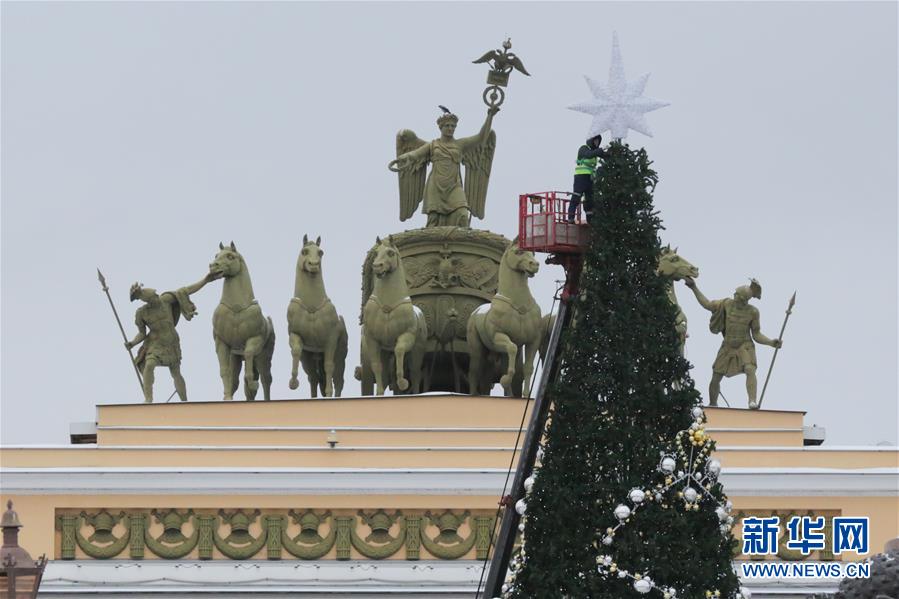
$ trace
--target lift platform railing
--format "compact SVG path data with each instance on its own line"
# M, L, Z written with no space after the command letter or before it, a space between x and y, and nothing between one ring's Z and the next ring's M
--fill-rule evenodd
M547 191L535 193L523 194L519 196L519 247L526 250L554 254L579 253L584 251L589 242L590 228L583 219L580 204L569 216L569 209L572 199L572 193L559 191Z

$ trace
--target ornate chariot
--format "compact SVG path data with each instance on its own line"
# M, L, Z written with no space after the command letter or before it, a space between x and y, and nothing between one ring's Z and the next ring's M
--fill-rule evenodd
M417 229L391 235L400 254L412 303L423 312L427 323L428 334L422 377L422 391L443 391L467 393L468 351L466 332L469 317L478 307L491 301L497 291L500 260L510 241L502 235L483 230L447 226ZM374 256L374 246L364 261L362 277L362 304L363 308L372 293L374 277L372 267ZM374 378L364 362L361 371L362 395L373 395Z

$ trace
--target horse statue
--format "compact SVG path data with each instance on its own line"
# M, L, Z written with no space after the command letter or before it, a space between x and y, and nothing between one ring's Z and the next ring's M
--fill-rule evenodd
M219 244L220 250L209 267L209 274L212 279L225 278L220 302L213 314L213 332L224 390L224 400L230 401L238 387L242 360L245 364L244 387L246 400L254 400L261 380L265 399L270 401L271 375L271 364L275 340L274 330L271 318L264 316L254 294L247 265L232 241L229 247Z
M311 242L305 234L302 248L298 257L296 266L294 295L288 306L287 314L289 341L292 357L292 366L289 386L293 391L299 387L298 366L301 361L310 384L312 397L316 399L319 389L324 397L340 396L344 383L344 374L348 345L346 324L326 294L321 268L321 237Z
M362 316L362 336L363 370L367 365L374 375L378 395L383 395L387 385L391 384L388 368L392 357L395 362L395 388L402 392L419 393L422 374L422 368L428 333L426 321L423 313L411 300L400 255L391 238L381 240L378 236L372 268L375 277L373 290L364 306ZM407 353L409 358L409 370L411 382L405 377Z
M537 273L539 266L532 252L520 250L517 237L504 252L500 264L497 293L489 304L484 304L472 313L467 326L467 338L470 359L469 368L469 392L473 394L488 394L493 381L484 378L483 369L489 368L488 359L491 353L506 356L506 372L499 379L506 396L514 395L513 382L517 374L522 378L521 397L528 397L535 356L544 336L541 312L528 287L528 279Z
M676 248L672 250L670 246L665 246L659 257L658 266L656 271L657 275L665 279L667 296L670 302L676 307L677 313L675 321L675 325L680 341L680 354L684 356L684 349L687 336L687 317L678 303L675 292L674 282L687 278L697 278L699 274L699 269L679 255Z

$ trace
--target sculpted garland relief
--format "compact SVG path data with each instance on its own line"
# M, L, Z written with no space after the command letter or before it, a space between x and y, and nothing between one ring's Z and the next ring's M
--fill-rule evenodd
M263 513L259 510L220 510L216 513L176 509L122 512L116 513L105 509L92 513L64 512L57 516L58 559L144 559L150 557L165 559L264 559L277 560L295 558L304 560L331 559L386 559L404 550L406 560L422 559L421 546L436 559L457 559L467 556L474 548L477 559L486 558L494 516L489 514L473 515L469 511L459 514L447 509L439 514L357 510L356 514L291 510Z
M371 559L384 559L404 550L405 560L417 560L428 555L438 559L462 559L474 548L477 559L485 558L494 521L493 514L474 514L449 510L419 513L379 510L348 513L317 512L311 509L280 511L240 510L205 513L201 510L147 510L129 511L102 509L95 512L62 511L57 517L57 555L59 559L181 559L192 555L199 559L328 559L352 559L355 554ZM752 516L763 517L778 515L784 524L793 516L825 516L825 533L830 534L830 520L841 513L833 510L764 511L766 510L735 511L735 533L739 536L741 518ZM779 535L777 560L833 560L829 535L825 551L805 556L786 547L788 534Z
M411 290L417 290L430 287L443 290L459 287L464 287L490 293L491 289L495 290L497 281L498 265L491 259L454 250L444 243L438 254L411 255L404 260L407 282Z

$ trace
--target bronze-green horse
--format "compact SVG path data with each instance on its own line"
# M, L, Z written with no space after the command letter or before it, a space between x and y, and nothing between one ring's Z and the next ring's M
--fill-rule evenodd
M394 361L396 389L413 393L419 393L422 374L422 366L428 334L425 317L421 310L412 304L399 252L389 237L383 241L378 237L372 268L374 276L374 288L363 309L362 334L363 370L368 366L374 374L377 395L383 395L390 380L389 365ZM407 353L409 378L411 382L406 378Z
M219 244L220 250L209 267L209 273L213 279L224 278L223 290L220 302L213 315L213 332L224 390L224 400L230 401L238 387L242 361L245 366L244 387L246 400L254 400L261 380L265 400L270 400L271 377L271 364L275 340L274 330L271 319L263 315L261 308L255 298L247 265L232 241L229 247Z
M287 313L289 340L292 357L292 366L289 389L298 389L298 366L301 361L311 388L311 397L316 398L319 390L324 397L340 396L344 383L345 362L348 351L347 330L343 317L339 316L325 290L321 265L323 251L320 246L321 238L311 241L304 235L302 248L298 257L296 266L294 295L289 304Z
M665 246L660 254L656 274L666 280L666 291L669 301L676 307L677 313L675 321L675 326L680 340L680 354L684 356L684 349L687 336L687 318L677 300L673 283L688 277L696 279L699 275L699 269L679 255L676 248L672 250L669 246Z
M484 369L490 369L487 360L490 354L498 354L505 357L506 371L500 379L505 395L512 396L516 390L513 381L517 375L522 377L522 397L528 397L530 390L530 379L533 372L535 355L544 336L540 309L528 288L528 279L534 276L540 267L532 252L521 250L516 238L504 253L500 265L497 292L490 304L483 304L471 314L467 327L467 337L470 361L469 368L469 392L473 394L488 394L492 385L490 378L484 376Z

